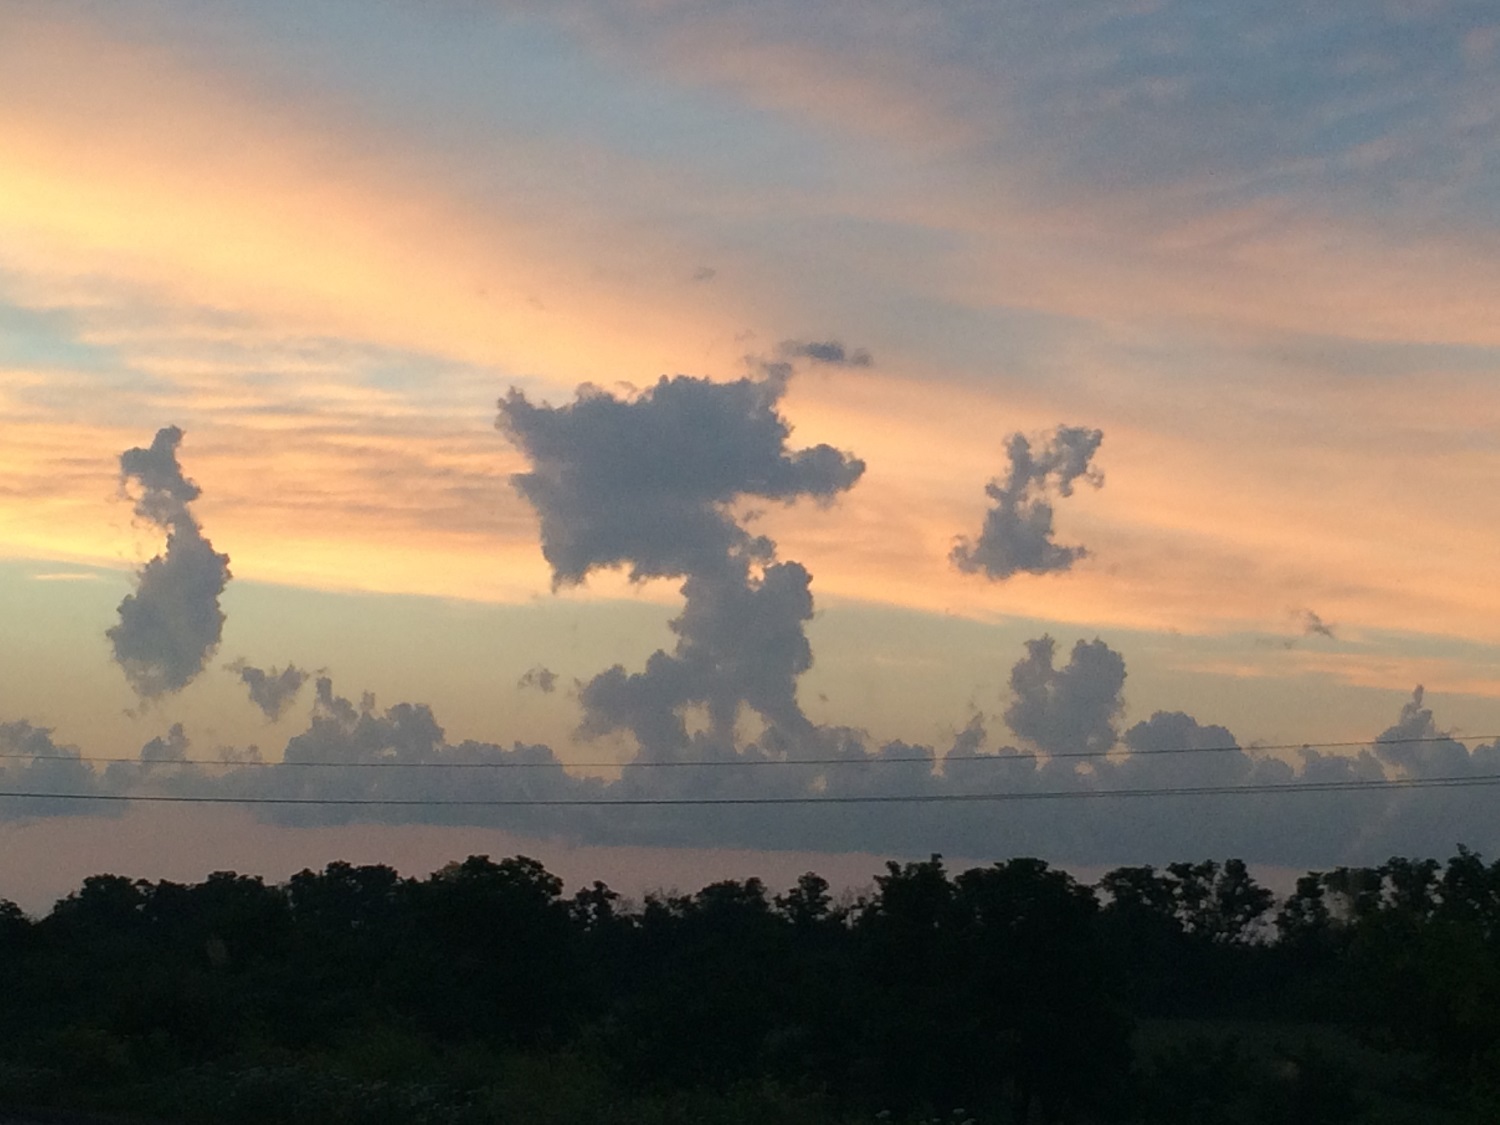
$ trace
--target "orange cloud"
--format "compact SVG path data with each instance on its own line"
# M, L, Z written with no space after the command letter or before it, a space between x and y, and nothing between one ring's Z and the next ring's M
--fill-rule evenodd
M539 196L468 199L443 187L443 157L326 112L323 118L256 100L226 76L199 71L161 50L106 40L77 25L19 20L0 48L0 223L7 265L40 296L80 275L108 279L127 293L145 290L186 305L240 310L294 332L345 337L519 370L549 372L562 381L615 378L621 370L655 370L664 360L661 341L712 337L713 310L683 282L698 262L655 239L610 233L574 201ZM612 161L607 174L648 198L660 173ZM497 159L521 167L544 156L513 137ZM623 259L639 274L629 287L600 277ZM568 155L579 174L589 174L590 153ZM401 159L376 159L394 144L404 150Z
M1477 486L1500 467L1473 435L1500 422L1489 378L1342 383L1256 357L1291 333L1496 345L1500 263L1491 232L1404 233L1326 208L1264 205L1169 214L1160 201L1081 191L1043 200L1046 167L1004 148L975 156L955 76L867 66L768 38L734 19L675 32L661 52L681 81L720 83L746 99L891 145L887 177L842 176L812 199L706 183L687 172L509 137L475 161L545 164L554 191L469 194L444 177L453 155L380 130L337 106L278 103L245 74L209 70L159 49L108 39L83 26L26 17L0 45L0 254L19 300L79 309L86 339L118 349L130 371L161 378L143 397L189 431L184 463L204 487L203 522L242 577L320 586L516 600L547 592L533 518L507 485L520 462L489 427L493 398L518 376L558 392L581 380L648 382L664 369L736 375L739 356L831 318L877 351L877 370L799 375L785 404L801 443L827 442L868 459L867 478L833 509L768 509L760 523L815 573L817 593L988 619L1012 615L1088 624L1208 632L1262 627L1296 603L1339 618L1484 639L1500 632L1500 595L1491 594L1484 563L1500 549L1496 503ZM0 400L25 432L0 452L0 550L39 557L132 562L127 516L110 499L116 456L150 428L59 419L27 393L69 375L17 367L0 374ZM947 565L954 536L976 531L1006 435L1062 422L1103 427L1106 488L1059 505L1059 537L1096 553L1073 574L989 585ZM983 317L1025 307L1061 320L1041 369L1006 353L983 360L926 357L899 313L908 298ZM785 246L697 241L645 220L644 200L709 223L786 208ZM358 348L401 349L475 368L388 391L357 380ZM740 268L705 286L686 285L704 245L720 245ZM570 193L559 170L608 179L608 193ZM934 236L939 250L865 238L869 230ZM1228 357L1254 380L1183 368ZM594 597L632 593L609 577L589 584ZM1370 436L1402 444L1400 458L1383 458ZM642 596L674 601L674 589L651 586Z

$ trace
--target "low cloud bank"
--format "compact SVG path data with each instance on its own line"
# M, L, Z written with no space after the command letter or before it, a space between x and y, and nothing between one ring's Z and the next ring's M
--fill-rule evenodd
M147 794L253 801L289 799L353 803L253 806L268 823L311 826L355 823L477 825L583 844L624 844L917 854L935 850L978 857L1029 854L1082 863L1164 862L1185 855L1238 855L1252 861L1306 867L1377 862L1392 854L1437 854L1461 844L1492 853L1500 846L1489 787L1177 796L1104 796L1113 791L1464 777L1500 774L1500 742L1468 748L1442 734L1419 688L1396 720L1356 754L1330 754L1311 747L1282 756L1240 746L1231 731L1181 712L1163 712L1121 729L1123 661L1101 641L1079 642L1064 666L1049 665L1051 638L1033 640L1013 670L1009 716L1027 732L992 749L986 720L974 717L946 748L871 740L851 728L809 727L794 754L774 735L725 744L709 730L687 737L672 765L660 765L660 745L644 744L617 779L573 773L549 746L450 740L428 706L409 702L381 708L371 696L351 701L320 677L307 727L289 740L278 763L196 761L179 726L145 744L137 761L96 769L41 728L20 721L0 725L0 786L35 796L0 798L4 819L120 812L129 796ZM825 804L664 806L630 804L639 800L815 798ZM929 801L841 805L850 797L914 797ZM1061 722L1058 698L1073 699L1080 714ZM1021 796L1011 801L971 800L991 793ZM92 800L52 801L47 793L75 794Z

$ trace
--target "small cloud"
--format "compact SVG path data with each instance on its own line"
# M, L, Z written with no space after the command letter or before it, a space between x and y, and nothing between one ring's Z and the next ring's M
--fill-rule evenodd
M848 349L839 341L802 341L788 340L782 342L779 348L780 353L784 359L807 359L821 364L850 367L869 367L874 364L870 351L862 348Z
M248 689L250 701L259 708L269 721L276 721L295 700L309 676L308 672L290 663L283 669L262 669L251 665L241 659L225 666L225 670L236 673Z
M691 280L695 283L706 283L713 280L717 275L717 270L711 267L705 265L697 267L691 276Z
M228 556L215 551L188 506L201 495L198 486L183 475L176 454L184 433L173 425L159 430L149 448L130 448L120 456L121 487L134 483L140 490L134 505L135 516L166 532L166 548L137 572L136 591L119 603L119 622L107 631L116 659L137 695L146 700L182 689L200 673L219 644L225 618L218 601L231 575Z
M543 666L538 665L530 669L520 677L517 683L517 689L534 689L546 694L550 694L555 691L558 678L557 674Z
M1319 635L1331 639L1336 639L1336 624L1325 622L1317 613L1310 609L1305 609L1301 616L1303 634L1307 636Z
M162 762L183 762L187 760L187 754L190 744L181 723L174 723L166 735L154 737L141 747L140 759L143 763Z
M978 540L960 538L949 558L964 573L982 573L993 580L1003 580L1022 572L1041 574L1066 572L1089 551L1081 545L1063 546L1054 541L1052 496L1069 497L1078 479L1098 489L1104 482L1103 474L1090 463L1103 438L1102 430L1062 425L1043 438L1038 450L1024 434L1012 434L1006 445L1010 466L1006 477L991 480L984 491L996 504L988 511Z
M101 576L91 572L46 572L30 574L29 578L34 581L49 582L94 581L100 580Z

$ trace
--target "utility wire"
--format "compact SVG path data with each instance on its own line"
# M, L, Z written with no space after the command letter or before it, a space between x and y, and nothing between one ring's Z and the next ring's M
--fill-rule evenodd
M349 762L326 760L269 761L243 761L200 759L164 759L15 752L0 752L0 760L65 761L87 764L149 764L153 766L205 766L247 768L504 769L570 768L575 769L756 767L775 766L827 766L916 763L1035 761L1041 759L1095 759L1170 755L1364 748L1444 742L1500 742L1500 734L1466 736L1448 735L1352 741L1239 745L1194 746L1098 751L1066 751L1044 754L1029 752L967 756L922 756L918 755L788 759L720 759L704 761L606 761L576 762L557 759L545 761L422 761L370 760Z
M1042 790L1026 792L756 797L484 798L427 799L423 798L230 796L215 795L47 793L0 791L0 798L70 802L132 802L229 805L450 808L623 807L877 805L900 804L951 804L1159 797L1269 795L1447 788L1476 788L1500 785L1500 773L1425 778L1365 779L1341 781L1079 790Z

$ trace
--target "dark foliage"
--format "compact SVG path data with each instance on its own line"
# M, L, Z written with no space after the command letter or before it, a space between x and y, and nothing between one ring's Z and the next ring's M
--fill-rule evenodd
M867 898L836 906L825 881L810 873L779 895L755 879L714 883L690 895L652 895L637 909L599 882L572 895L534 859L472 856L421 879L339 862L279 885L221 872L194 886L96 875L37 922L0 899L0 1103L125 1111L181 1121L600 1121L949 1119L953 1106L979 1121L1231 1121L1488 1120L1500 1099L1500 869L1463 850L1446 864L1397 858L1377 868L1308 873L1280 907L1237 860L1115 869L1092 888L1036 859L1015 859L950 875L940 859L888 866Z

